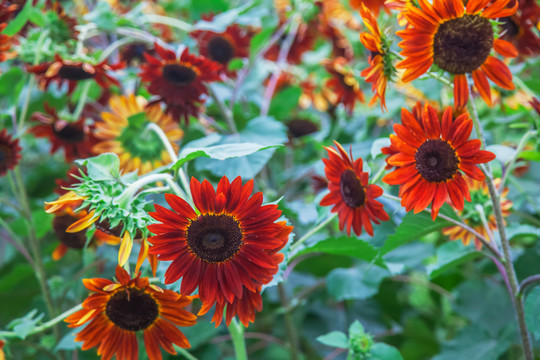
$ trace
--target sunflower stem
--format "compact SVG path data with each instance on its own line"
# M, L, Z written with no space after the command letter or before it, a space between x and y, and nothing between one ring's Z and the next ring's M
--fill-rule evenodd
M183 21L170 17L153 14L145 14L141 19L141 23L156 23L171 26L186 32L190 32L194 29L192 25Z
M294 323L290 312L284 312L283 316L284 316L287 334L290 345L291 360L297 360L299 357L299 341ZM286 309L290 306L285 289L283 283L278 283L278 289L279 297L283 308Z
M238 132L233 116L232 111L227 107L225 105L218 97L212 86L208 85L209 94L213 100L218 106L220 110L228 125L229 129L233 134L237 134Z
M506 235L506 231L499 198L493 178L487 175L486 180L489 192L492 202L503 251L503 265L506 271L510 285L510 294L517 318L521 336L524 354L526 360L533 360L534 358L531 342L530 335L528 331L525 319L525 313L523 300L519 293L519 287L514 267L513 267L511 251L509 240Z
M475 204L475 209L478 213L480 217L483 226L488 236L487 240L492 239L494 239L494 237L489 226L489 225L483 206L479 204Z
M135 41L135 39L128 37L124 37L111 43L108 47L104 49L100 56L100 62L105 61L109 56L113 54L114 51L123 46Z
M74 307L67 310L61 314L41 325L37 326L28 333L27 336L33 335L44 331L54 326L69 316L78 311L83 309L82 304L79 304ZM0 338L16 338L20 337L18 333L10 331L0 331Z
M375 184L380 178L385 171L386 170L386 166L381 166L380 168L371 180L371 184Z
M540 282L540 274L536 274L538 275L533 275L528 277L521 282L519 286L518 296L521 298L522 297L523 297L527 288L533 286L537 286Z
M176 349L178 353L184 357L188 360L198 360L197 358L190 353L185 349L183 348L177 347Z
M88 96L89 90L92 84L92 82L88 80L86 80L82 88L81 93L78 100L76 108L73 114L73 118L77 121L81 115L88 98Z
M244 328L242 324L238 322L235 316L232 320L228 328L232 339L235 352L236 356L236 360L248 360L247 354L244 336Z
M519 156L519 155L524 148L527 142L532 136L536 136L539 132L536 130L528 130L524 135L520 141L517 147L514 155L506 167L502 177L501 182L498 191L500 196L504 190L504 185L507 180L509 175L513 170Z
M161 181L165 181L171 188L175 194L183 198L187 201L189 201L189 199L185 193L173 180L172 176L169 174L150 174L152 175L147 175L140 178L136 181L127 186L121 194L113 200L113 202L123 208L126 208L131 202L134 198L136 193L144 186L151 183Z
M149 131L153 131L160 139L167 151L170 157L172 162L175 163L177 162L178 158L175 151L174 150L171 143L164 132L162 128L155 123L151 122L150 121L143 132L143 135L147 133Z
M290 248L291 255L293 255L298 248L310 237L324 227L329 223L336 217L337 217L337 213L332 213L330 216L313 228L309 231L297 241L293 244L291 246L291 250ZM291 256L290 255L289 259L292 259L293 256Z

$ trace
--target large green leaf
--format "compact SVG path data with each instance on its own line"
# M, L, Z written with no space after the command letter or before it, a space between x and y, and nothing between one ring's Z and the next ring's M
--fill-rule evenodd
M33 6L32 1L26 1L26 3L22 10L18 14L14 19L8 22L8 26L1 33L9 36L12 36L19 32L27 22L31 12L32 6Z
M446 243L445 243L438 247L436 252L437 258L436 262L427 266L427 270L430 277L434 278L443 274L449 270L471 259L481 256L481 252L477 251L474 246L470 245L468 246L463 245L461 241L451 241Z
M337 300L366 299L376 294L380 284L383 279L391 275L389 271L374 265L366 264L362 264L359 266L347 269L339 268L332 271L327 277L327 289L330 295Z
M120 163L119 159L117 155L113 153L103 153L98 156L86 159L76 160L76 163L82 166L86 166L87 170L87 174L93 181L113 180L119 178L119 171Z
M540 339L540 287L534 287L528 294L525 300L525 317L526 321L529 331L533 333L536 339Z
M377 343L372 346L370 354L371 355L370 360L403 360L401 353L397 349L392 346L388 345L384 343Z
M333 331L329 333L318 337L315 339L326 346L341 348L348 348L349 345L347 335L344 333L340 331Z

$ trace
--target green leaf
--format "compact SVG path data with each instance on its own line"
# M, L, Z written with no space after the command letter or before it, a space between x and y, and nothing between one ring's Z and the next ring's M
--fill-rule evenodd
M493 152L496 156L496 159L500 162L505 165L509 163L514 157L516 153L516 149L513 148L508 146L502 145L491 145L486 147L486 150Z
M374 295L378 292L378 287L383 279L391 275L388 270L368 264L364 264L348 269L338 268L329 273L327 277L327 289L330 295L337 300L366 299Z
M319 252L336 255L344 255L353 257L370 262L378 256L378 250L369 243L363 240L355 238L352 238L345 236L335 238L331 238L317 242L314 246L302 250L295 254L295 257L301 255L309 253ZM383 266L384 262L380 257L376 263Z
M536 339L540 339L540 287L534 287L528 294L525 300L525 318L527 325L528 329L533 333Z
M24 316L24 317L16 319L10 322L7 327L13 330L21 339L25 339L32 330L34 330L37 325L44 316L44 314L42 313L36 316L38 310L34 309Z
M401 223L397 228L395 233L388 238L381 250L381 254L385 254L410 241L416 240L425 235L451 225L451 223L438 217L433 221L431 218L431 214L425 211L415 214L411 211L405 215ZM446 203L440 210L441 214L455 218L455 213Z
M377 343L372 346L370 354L371 355L370 360L403 360L401 353L394 347L384 343Z
M540 228L534 226L528 225L518 225L516 226L509 226L507 229L507 237L509 241L514 239L517 238L525 236L535 236L540 237Z
M75 339L75 335L81 330L76 328L66 334L58 343L55 348L55 351L64 350L73 350L78 349L82 347L82 343L80 342L76 342Z
M79 165L87 167L87 175L92 179L96 181L111 180L117 179L119 176L119 171L120 163L119 159L117 155L113 153L103 153L98 156L86 159L81 159L74 161Z
M427 271L431 279L438 277L449 270L469 260L480 256L481 252L477 251L473 245L467 246L463 245L461 241L450 241L439 246L436 251L437 259L436 263L427 266Z
M538 162L540 162L540 152L536 151L528 150L530 151L523 151L519 154L519 158L521 158L527 160Z
M52 214L48 214L42 209L32 210L32 218L35 225L36 231L36 236L39 240L50 231L52 227L52 221L54 217ZM11 223L11 227L14 232L22 236L28 236L28 223L26 219L19 217Z
M28 17L28 20L34 24L40 27L44 27L46 23L46 15L39 9L35 8L31 8L31 10Z
M292 86L286 88L278 93L273 97L268 111L269 115L273 116L277 119L285 119L290 118L292 111L297 107L300 96L302 92L301 88L297 86Z
M329 333L318 337L317 336L316 340L323 344L327 346L347 349L349 345L348 342L347 335L344 333L340 331L333 331Z
M390 145L390 139L387 137L383 138L377 139L373 142L371 149L371 154L372 158L376 158L377 156L382 154L381 149L384 147L389 147Z
M18 14L14 19L8 22L8 26L3 30L2 34L9 36L13 36L21 30L28 20L32 6L33 1L26 1L26 3L22 10Z
M211 31L219 33L224 32L229 25L236 21L240 14L250 8L253 4L252 2L248 2L243 6L236 8L234 8L216 15L211 21L199 20L194 26L194 30L204 30Z
M0 98L6 100L9 105L15 106L24 85L24 74L22 70L18 67L13 67L4 73L0 77Z
M145 124L148 120L145 112L142 112L138 113L128 117L128 121L129 125L134 127L139 128Z

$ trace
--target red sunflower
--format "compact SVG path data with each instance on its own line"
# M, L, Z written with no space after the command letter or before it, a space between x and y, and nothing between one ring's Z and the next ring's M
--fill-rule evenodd
M139 273L134 279L121 267L116 266L116 282L101 278L83 279L83 283L87 289L93 292L82 304L83 309L69 316L65 320L69 327L78 327L86 323L86 327L76 335L75 341L83 341L82 350L98 346L97 352L103 360L109 360L115 355L118 360L135 360L139 358L137 335L142 330L147 354L150 360L162 359L160 346L170 354L176 354L173 344L183 348L190 348L189 341L177 327L195 326L197 316L183 309L191 304L193 297L180 295L170 290L160 288L150 284L147 277L141 278Z
M216 191L206 179L201 183L192 177L190 186L196 210L181 198L171 194L166 194L166 199L173 211L155 204L156 211L149 214L162 223L149 225L148 229L156 235L148 239L153 245L150 249L150 254L157 254L159 260L173 260L165 274L165 284L173 283L182 277L181 294L191 294L198 286L200 298L207 310L217 301L232 303L237 299L243 299L244 289L256 293L261 285L269 283L278 269L278 265L283 259L283 255L279 252L287 243L292 227L286 225L286 221L276 222L281 214L276 205L262 205L263 197L261 191L251 196L254 184L252 179L243 185L239 176L231 184L225 176L219 182Z
M501 38L505 40L509 41L515 45L519 53L519 57L536 56L540 54L540 38L538 35L538 29L540 29L540 6L536 0L519 0L519 6L517 12L511 16L505 17L499 20L503 30Z
M296 35L294 38L286 58L288 63L297 65L301 63L303 54L313 48L315 43L317 32L317 25L316 21L312 21L312 23L308 24L303 23L299 24ZM288 36L288 32L285 32L277 41L274 45L273 45L265 52L264 57L269 60L273 61L277 61L279 54L284 43ZM284 21L280 21L279 27L283 26Z
M402 108L401 116L403 125L394 124L395 135L390 136L392 146L400 152L391 155L387 160L387 164L398 167L383 178L383 182L392 185L400 185L401 204L409 211L414 208L414 213L418 213L431 204L431 212L433 220L437 217L439 210L449 197L456 208L462 211L464 204L464 198L471 201L468 187L461 172L467 176L479 181L484 180L486 175L475 165L488 162L494 159L495 155L488 151L480 150L481 141L477 139L469 140L473 126L472 121L467 114L462 114L454 119L451 107L447 107L440 120L435 108L426 104L421 115L421 121L413 116L408 110Z
M5 22L4 24L0 24L0 58L0 62L3 62L14 57L16 53L12 51L10 51L12 43L12 38L4 34L1 34L2 31L6 28L7 24Z
M163 101L167 107L167 111L178 121L182 116L187 124L189 120L189 116L197 116L201 105L205 100L202 96L208 94L206 87L206 83L219 80L219 73L220 65L201 56L200 57L190 54L186 47L178 59L174 52L163 48L155 43L155 49L161 59L145 53L145 57L148 63L142 65L140 74L142 81L150 82L148 89L149 93L160 96L157 101Z
M363 162L361 158L354 160L351 153L350 157L340 144L334 140L337 150L331 147L325 147L328 153L329 159L323 159L325 166L325 172L328 179L328 188L330 192L321 201L320 206L333 206L331 211L338 214L340 230L347 229L347 234L350 236L351 227L357 236L361 235L363 227L369 235L373 236L373 229L371 221L379 225L379 220L384 221L390 220L388 214L384 211L383 206L380 202L374 199L383 194L383 190L378 186L373 184L368 184L369 178L369 174L363 171Z
M0 176L4 176L7 172L9 170L13 169L18 163L21 157L20 153L21 149L18 139L14 139L8 134L6 129L0 131Z
M40 113L32 115L33 119L41 123L33 127L29 130L37 137L41 137L48 138L52 145L50 153L54 153L59 149L63 147L66 161L71 162L77 159L86 158L92 155L92 147L99 141L94 135L94 125L90 125L86 124L85 118L81 117L78 121L72 122L61 119L54 108L45 103L44 107L46 114Z
M342 57L338 57L332 60L327 60L323 62L327 70L332 77L326 82L326 86L334 92L336 96L335 102L343 104L349 114L352 114L356 101L364 102L364 95L357 80L356 79L351 69L350 70L347 66L348 61Z
M245 327L248 327L250 322L254 322L256 312L262 311L263 305L262 297L260 293L261 287L252 292L245 287L243 287L242 298L235 298L232 302L228 302L225 298L221 297L216 300L216 308L211 321L215 323L216 327L219 326L223 318L225 307L226 307L225 315L227 327L229 326L233 318L238 315L239 319ZM202 316L210 310L213 304L203 304L203 306L197 316Z
M511 72L505 63L490 54L493 50L505 57L514 57L518 55L516 48L510 43L495 36L491 20L512 15L517 11L517 1L512 8L505 8L510 0L489 1L483 0L471 0L467 2L460 0L434 1L433 5L426 0L419 0L420 8L410 6L405 14L410 26L396 33L404 40L398 45L403 49L401 54L405 58L395 66L405 70L402 80L406 83L417 78L430 69L433 64L454 76L454 101L457 108L463 107L467 104L469 94L467 74L471 74L474 83L485 102L491 106L491 90L488 78L500 87L509 90L514 89Z
M232 24L226 28L225 32L217 33L212 31L198 30L191 32L190 35L197 40L200 54L201 55L221 65L220 73L230 77L235 76L235 71L228 71L228 66L231 60L235 58L249 58L250 42L255 32L250 29L243 28L236 24Z
M79 81L94 79L98 85L105 89L113 85L120 86L119 82L108 74L108 71L115 71L124 67L125 63L109 64L107 59L97 64L92 64L88 62L76 61L64 59L59 55L55 54L55 61L47 62L33 66L27 66L27 71L36 74L43 89L47 89L51 82L56 82L60 88L66 82L68 85L68 95L73 92Z

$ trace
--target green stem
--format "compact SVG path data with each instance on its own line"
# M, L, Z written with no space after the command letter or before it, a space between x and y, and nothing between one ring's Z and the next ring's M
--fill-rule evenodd
M123 38L115 41L108 46L101 54L100 58L100 62L105 60L116 50L120 47L135 41L135 39L127 37Z
M385 171L386 170L386 166L381 166L377 173L374 176L371 180L371 184L375 184L379 179Z
M233 318L228 328L232 339L235 352L236 356L236 360L248 360L247 354L244 336L244 328L242 324L238 322L237 318Z
M37 326L28 333L28 336L36 334L44 331L54 326L60 322L67 317L82 309L83 309L82 303L72 308L59 315L45 323L39 326ZM10 338L16 338L20 336L16 332L6 331L0 331L0 337L5 339Z
M77 121L81 115L85 105L87 101L88 95L89 90L92 84L91 80L86 80L84 84L83 85L81 93L78 100L76 108L73 114L73 118Z
M290 345L291 360L296 360L300 357L298 356L299 350L299 342L296 329L290 312L284 312L284 316L287 334L289 339ZM280 300L284 309L288 308L289 304L283 283L278 284L278 289Z
M167 151L170 157L172 162L175 163L179 160L169 140L163 130L156 123L150 122L149 122L145 129L143 133L143 135L148 131L152 131L157 134Z
M300 245L301 245L310 237L324 227L329 223L336 217L337 217L337 213L332 213L329 217L309 231L291 246L291 254L294 254L295 250L297 250ZM291 259L294 256L290 256Z
M507 180L509 175L512 171L519 156L519 155L524 148L526 144L530 137L534 136L539 132L535 130L530 130L524 134L518 145L514 155L508 164L504 173L498 190L501 195L504 190L504 185Z
M125 208L130 204L136 193L139 190L144 186L151 183L161 181L165 181L177 195L183 198L187 201L189 201L189 199L185 193L173 180L172 176L169 174L150 174L142 177L128 186L124 190L120 195L113 200L114 203L119 205L120 207Z
M174 27L178 29L186 32L190 32L193 30L193 26L190 24L174 18L153 14L145 14L142 18L142 23L157 23L166 25Z
M186 359L191 360L199 360L196 357L189 353L186 349L180 348L176 348L177 352L181 355L185 357Z
M229 129L233 134L237 134L238 132L232 113L232 111L220 100L212 87L213 86L208 85L208 87L209 93L213 100L218 106L228 125Z

